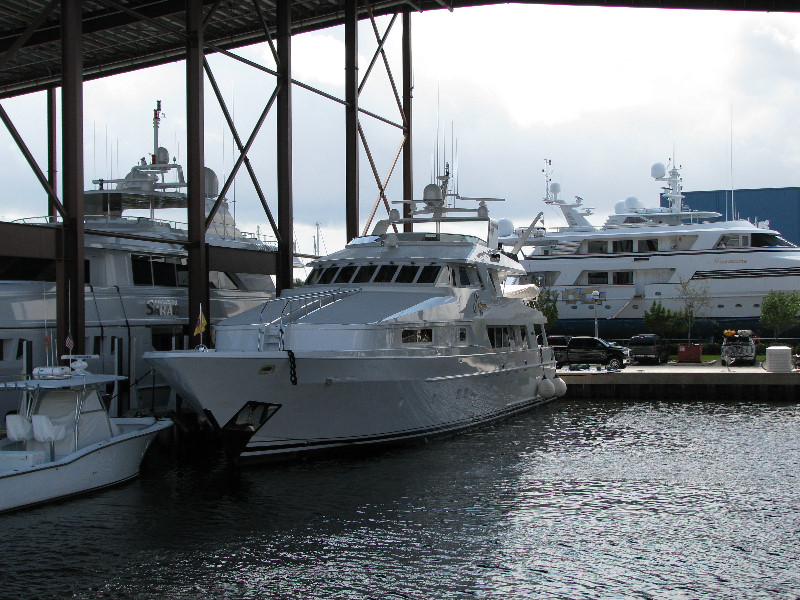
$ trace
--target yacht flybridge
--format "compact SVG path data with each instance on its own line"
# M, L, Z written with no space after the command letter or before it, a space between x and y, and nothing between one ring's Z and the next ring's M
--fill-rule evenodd
M567 223L567 227L548 229L537 225L538 217L529 228L515 228L510 221L500 220L500 243L516 255L521 250L521 263L528 273L519 282L531 282L557 293L558 321L556 326L559 333L592 334L596 314L599 320L599 332L602 337L621 338L642 332L642 316L657 301L672 312L684 309L679 294L682 282L704 287L711 304L710 312L704 316L729 329L757 329L764 296L771 290L800 290L800 249L781 237L780 232L742 220L710 221L720 217L720 213L688 210L683 204L682 184L679 169L656 162L650 170L654 180L667 183L662 192L668 203L663 207L645 207L635 196L619 202L601 227L594 227L586 217L592 215L592 209L584 206L581 197L570 203L558 197L560 186L549 179L545 203L560 208Z
M475 208L447 207L449 176L426 187L423 204L412 203L410 219L402 219L396 208L366 236L354 239L344 249L315 261L304 287L283 291L280 297L218 324L215 350L150 352L144 356L181 396L214 418L227 442L229 453L244 462L402 442L472 427L523 411L564 393L566 386L556 375L552 349L537 344L537 335L544 339L544 316L524 301L539 291L532 285L504 293L505 277L525 274L519 264L497 250L497 223L489 219L485 200ZM489 243L467 233L443 233L442 225L455 223L487 226ZM401 232L403 223L425 224L434 231Z
M186 347L189 333L188 302L187 229L182 223L164 219L170 209L178 209L183 219L188 202L182 168L157 141L161 111L160 102L154 112L154 148L149 160L142 158L124 178L93 181L99 188L84 191L85 234L85 303L86 349L95 358L88 360L90 371L127 375L135 393L137 383L148 391L137 399L144 406L167 405L169 392L164 383L154 379L140 355L146 350ZM56 345L49 343L55 331L56 308L55 269L52 261L11 256L0 256L0 380L15 379L31 365L53 363L47 355ZM270 276L211 270L209 277L211 307L204 307L205 316L212 323L262 303L275 295ZM276 245L258 236L238 230L224 200L216 213L205 237L209 244L261 251L274 250ZM206 168L206 212L210 211L218 194L217 176ZM17 396L0 391L0 419L16 407ZM46 217L19 220L42 227L56 226ZM131 396L131 407L138 408L136 395Z

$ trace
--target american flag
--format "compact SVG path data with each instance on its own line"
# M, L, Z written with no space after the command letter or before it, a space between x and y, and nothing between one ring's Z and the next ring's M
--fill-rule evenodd
M71 351L74 347L74 344L70 334L68 334L65 341L65 345L67 349Z

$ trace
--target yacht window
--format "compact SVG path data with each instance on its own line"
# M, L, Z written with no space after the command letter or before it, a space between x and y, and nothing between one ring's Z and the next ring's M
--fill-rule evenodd
M467 338L467 331L465 327L462 327L458 329L458 341L461 342L466 342Z
M629 240L614 240L612 243L613 253L627 253L633 251L633 240L627 239Z
M613 272L613 284L618 285L633 285L633 271L624 271L622 272Z
M419 284L431 284L436 282L439 273L442 267L438 265L430 265L422 267L417 282Z
M323 270L319 267L315 267L308 276L305 282L306 285L312 285L316 284Z
M183 258L176 265L177 287L188 287L189 283L189 277L187 259Z
M352 281L354 283L368 283L371 279L375 272L378 266L372 265L368 265L359 267Z
M750 245L750 239L748 235L742 235L741 240L741 246L744 247L749 247Z
M338 267L334 265L334 266L327 267L321 275L317 283L321 285L328 284L332 282L335 276L338 271Z
M403 265L400 269L396 279L395 280L396 283L413 283L414 280L419 270L419 266Z
M479 286L480 284L477 274L477 270L473 267L453 267L452 272L452 278L451 280L454 287L462 287Z
M392 281L399 267L395 265L381 265L377 272L373 281L375 283L387 283Z
M645 240L638 240L638 252L653 252L658 251L658 239L647 239Z
M153 257L152 260L153 281L154 285L162 286L177 287L177 278L174 263L163 257Z
M587 281L588 285L604 284L608 284L608 272L589 272L587 275Z
M519 343L522 339L521 326L487 326L487 332L490 343L493 348L506 348Z
M349 283L355 272L357 266L349 265L341 268L333 283Z
M209 285L210 289L236 290L238 287L234 281L225 272L217 271L209 271Z
M153 281L149 257L140 255L131 255L131 260L133 279L134 285L153 285Z
M606 253L607 251L607 242L604 240L589 240L587 243L587 251L589 254Z
M777 235L769 233L752 233L752 247L793 247L794 244Z
M31 281L55 281L55 262L51 260L30 258L0 257L0 279L4 280Z
M421 329L406 329L402 330L401 340L403 344L412 343L428 343L432 342L432 328L423 328Z
M719 248L736 248L740 246L740 239L738 235L725 235L721 237L721 238L717 246Z

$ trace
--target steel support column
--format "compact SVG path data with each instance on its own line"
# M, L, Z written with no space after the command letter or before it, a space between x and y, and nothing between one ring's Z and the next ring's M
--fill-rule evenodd
M278 0L276 8L277 20L278 91L277 104L277 143L278 221L279 236L278 249L279 262L277 272L277 290L290 289L293 283L293 211L292 180L292 120L291 45L291 0Z
M62 109L63 204L65 210L61 251L63 260L57 261L57 346L59 354L76 353L81 354L85 352L84 235L83 176L82 35L82 16L81 3L73 0L61 0L61 13ZM67 334L71 337L74 345L71 349L66 346Z
M204 108L203 93L204 73L203 24L202 2L189 0L186 4L187 47L186 60L187 134L188 231L189 323L191 346L210 342L210 331L195 335L196 327L203 317L210 323L210 313L208 279L208 259L205 238L205 189L204 156Z
M358 127L358 25L357 0L345 0L345 87L346 115L345 119L346 197L346 236L348 242L358 236L359 222L359 161L358 142L359 138Z
M57 115L57 100L55 87L50 87L47 91L47 133L48 155L48 182L52 191L57 191ZM54 200L48 195L48 217L51 222L56 222L57 210Z
M412 147L413 133L412 118L413 80L412 57L411 26L411 17L410 10L407 6L403 11L402 22L403 26L402 41L403 100L403 110L405 118L405 126L404 130L405 138L403 149L403 200L410 200L414 199L413 178L413 160ZM403 204L403 218L411 218L411 204ZM412 231L414 226L410 223L404 223L404 231Z

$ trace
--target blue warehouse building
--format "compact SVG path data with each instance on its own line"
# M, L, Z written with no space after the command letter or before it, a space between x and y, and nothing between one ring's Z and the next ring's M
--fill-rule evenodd
M746 219L754 223L768 221L771 229L779 231L784 238L796 245L800 245L800 187L783 188L743 189L733 191L736 218ZM726 213L731 221L734 217L731 208L731 190L718 190L714 191L684 191L684 205L694 210L715 211L723 216L714 220L725 220ZM662 196L660 205L665 206L665 201Z

